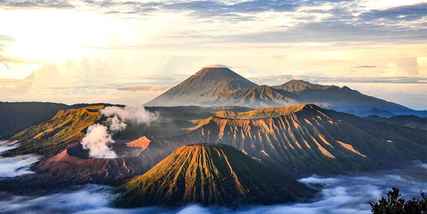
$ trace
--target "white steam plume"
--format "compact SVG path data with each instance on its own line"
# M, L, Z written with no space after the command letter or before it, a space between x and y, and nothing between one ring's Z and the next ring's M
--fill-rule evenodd
M114 141L106 126L100 124L97 124L90 126L87 131L86 136L82 139L81 143L84 149L88 149L89 150L89 154L91 157L98 158L116 158L117 156L115 152L110 149L109 145L113 143L114 143Z
M157 113L153 113L146 111L144 107L127 107L123 108L117 107L107 107L100 111L107 119L108 126L97 124L93 125L89 127L85 136L81 142L83 148L89 150L89 156L96 158L116 158L117 156L115 152L109 146L115 142L112 137L112 133L125 130L127 126L127 122L137 124L143 124L150 125L153 121L158 119L159 115Z
M154 121L158 119L159 115L156 113L152 113L148 111L143 107L128 107L128 106L124 108L116 107L107 107L101 111L103 115L110 118L117 118L115 119L114 120L115 124L115 127L122 127L124 126L116 123L121 122L123 123L128 122L138 124L144 124L149 125ZM110 122L113 121L113 119L111 119Z

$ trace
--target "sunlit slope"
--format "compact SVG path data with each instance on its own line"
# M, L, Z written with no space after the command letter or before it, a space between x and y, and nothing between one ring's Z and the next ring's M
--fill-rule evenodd
M392 126L382 123L377 123L351 115L326 110L314 105L304 105L300 104L281 108L266 108L242 113L230 112L220 112L208 118L197 121L194 128L188 130L188 134L181 137L177 142L202 143L221 143L230 145L252 156L272 162L284 170L297 175L317 173L324 174L367 169L397 164L401 161L421 159L426 159L427 145L427 132L400 127Z
M11 140L16 140L20 146L3 154L3 155L8 156L33 153L49 156L55 154L74 142L79 142L84 137L86 129L97 122L102 116L100 112L105 106L103 105L91 105L83 107L58 111L55 116L48 120L39 124L26 129L18 133L11 138Z
M146 106L275 106L290 102L291 100L281 95L279 91L268 86L260 86L241 76L227 67L205 67L184 81L147 103Z
M274 171L258 161L229 146L223 145L198 145L181 146L143 175L135 177L123 186L124 194L117 200L117 205L126 207L160 205L179 205L189 203L197 203L213 205L236 205L248 203L256 203L265 204L292 201L312 195L312 190L284 175Z

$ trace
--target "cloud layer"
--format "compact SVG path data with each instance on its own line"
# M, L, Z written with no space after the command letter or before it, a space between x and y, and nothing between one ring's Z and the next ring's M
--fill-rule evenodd
M84 186L80 189L74 189L70 191L37 197L24 197L16 196L4 197L0 200L0 204L2 211L10 213L21 213L25 212L40 213L104 213L168 213L172 214L176 213L183 214L199 213L210 214L224 214L279 213L298 214L302 213L307 214L370 214L369 201L378 199L382 195L389 191L391 187L399 187L406 198L414 196L419 196L420 191L425 191L427 188L426 182L416 178L427 174L427 171L419 171L426 170L415 165L405 169L379 172L370 175L326 177L313 176L299 180L309 185L320 184L324 187L318 198L311 202L303 203L284 204L272 206L259 206L245 207L231 210L219 207L211 208L203 207L196 205L190 205L182 208L170 209L154 207L135 209L116 209L111 207L110 203L114 197L112 189L104 186L90 185Z

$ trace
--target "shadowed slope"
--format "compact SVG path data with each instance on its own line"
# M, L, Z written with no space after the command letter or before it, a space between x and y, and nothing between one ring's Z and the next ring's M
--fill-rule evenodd
M272 162L287 172L297 175L340 173L347 171L362 170L393 165L398 160L406 161L420 159L425 159L425 152L427 152L427 132L419 131L401 127L391 126L381 123L374 123L365 119L346 114L326 110L314 105L292 105L284 108L265 108L242 113L230 112L219 112L213 116L197 121L195 127L188 130L188 134L181 137L177 142L200 143L221 143L230 145L252 156Z
M143 175L134 178L123 187L124 192L117 202L118 206L132 207L139 206L164 205L180 205L188 203L198 203L208 205L228 205L235 206L248 203L254 203L267 204L292 201L312 195L312 190L308 189L303 185L279 173L273 171L269 168L229 146L223 145L205 145L200 144L180 147Z
M326 85L312 84L312 83L300 80L292 80L279 86L274 86L275 89L282 92L282 94L301 103L313 103L329 109L363 116L374 115L388 116L399 115L408 115L412 114L417 115L425 115L425 112L421 112L413 110L404 106L360 93L359 91L353 90L347 87L341 87L330 85Z
M59 110L68 108L68 106L64 104L51 103L37 102L0 102L0 116L1 120L0 127L0 138L7 138L17 132L36 124L46 120L52 117Z

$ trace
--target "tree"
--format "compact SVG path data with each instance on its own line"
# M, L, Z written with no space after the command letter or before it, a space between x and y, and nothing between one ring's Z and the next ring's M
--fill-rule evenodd
M375 202L370 202L372 214L427 214L427 195L421 192L421 197L417 199L415 197L409 200L406 200L402 197L398 188L392 188L392 190L388 192L386 197L382 197L382 198Z

